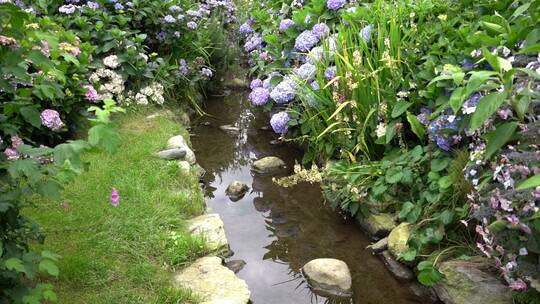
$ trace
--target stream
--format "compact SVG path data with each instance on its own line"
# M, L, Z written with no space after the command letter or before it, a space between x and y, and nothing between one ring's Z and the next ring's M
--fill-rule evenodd
M319 185L301 184L291 188L283 188L274 184L271 177L255 175L250 171L253 160L267 156L277 156L284 160L290 173L295 162L301 159L301 151L291 145L271 145L271 141L278 138L274 133L264 128L268 123L268 117L261 109L250 106L245 92L237 92L225 97L212 97L206 103L205 110L209 115L194 123L192 141L199 163L206 171L204 178L207 208L220 215L225 225L226 234L234 255L228 260L244 260L247 264L237 275L246 281L251 292L251 299L254 304L323 303L333 302L311 292L300 271L304 264L315 258L335 258L345 261L351 270L353 285L353 298L347 302L359 304L380 303L420 303L409 290L408 283L398 282L386 268L381 260L365 247L372 242L352 220L345 219L340 214L324 204ZM250 185L250 191L240 201L232 202L225 194L226 187L235 179ZM218 126L230 124L240 129L239 133L225 133Z

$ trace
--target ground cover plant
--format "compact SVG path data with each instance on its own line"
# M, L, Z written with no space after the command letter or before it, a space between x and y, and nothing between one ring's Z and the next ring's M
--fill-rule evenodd
M450 257L486 256L511 289L516 291L516 301L535 303L539 298L539 202L538 109L539 66L539 1L460 1L449 3L445 1L382 1L364 2L339 0L277 1L255 4L240 29L245 38L244 50L250 57L252 80L250 98L254 106L261 106L271 113L270 123L274 131L289 140L306 144L305 163L332 161L325 171L324 191L330 204L358 218L381 212L396 213L401 221L413 224L407 250L399 258L417 266L418 280L425 285L433 285L444 276L436 270L439 262Z
M235 7L231 1L66 1L8 1L0 1L0 146L3 152L0 159L0 303L25 303L56 302L58 297L54 290L55 280L48 280L45 276L60 277L62 288L69 279L61 275L63 267L87 267L60 261L58 254L37 245L49 236L27 215L37 202L48 199L57 201L61 198L63 188L79 175L89 168L87 161L99 162L118 150L122 137L117 128L118 123L111 120L112 115L150 105L184 107L186 102L198 111L200 97L216 71L211 63L219 61L219 55L214 52L220 41L215 34L235 20ZM200 250L201 242L186 240L182 233L162 240L158 244L194 244L191 249L181 250L186 256L167 256L171 266L181 263ZM181 300L183 296L163 289L163 293L133 295L139 300L164 302ZM102 186L101 191L112 195L114 202L119 194L111 191L112 185ZM129 301L129 297L111 294L113 301ZM155 198L169 203L173 198L155 195ZM146 271L153 267L142 265L139 270ZM161 228L172 227L173 223L167 222ZM158 242L156 233L150 241ZM168 173L177 172L175 168L169 168ZM165 260L165 251L158 255ZM125 277L138 278L133 273ZM160 211L171 211L164 206ZM157 274L155 282L161 282Z

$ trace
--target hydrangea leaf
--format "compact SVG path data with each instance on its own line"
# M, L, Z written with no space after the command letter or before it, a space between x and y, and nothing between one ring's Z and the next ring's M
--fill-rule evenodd
M475 111L471 119L470 126L470 130L475 130L482 126L487 119L501 106L506 99L507 95L503 92L495 92L483 97L479 102Z

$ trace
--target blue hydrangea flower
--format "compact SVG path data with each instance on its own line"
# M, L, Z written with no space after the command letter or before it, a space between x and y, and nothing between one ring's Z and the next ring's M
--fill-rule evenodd
M369 42L370 41L372 25L368 25L363 28L362 28L360 32L360 36L365 42Z
M310 83L311 88L315 91L319 91L320 89L320 84L315 80Z
M175 5L173 5L169 7L169 10L172 12L180 12L182 10L179 6Z
M198 29L197 28L197 23L193 21L191 21L187 23L187 27L192 30Z
M292 80L288 78L286 78L277 85L271 92L270 97L278 104L283 104L292 101L295 97L295 93L296 83Z
M251 36L246 42L244 46L244 48L246 52L250 52L254 50L259 49L263 47L263 40L260 34L257 33L257 34Z
M76 6L72 4L67 4L69 5L63 5L59 7L58 11L61 13L69 15L70 14L74 13L77 7Z
M289 28L295 24L293 20L289 19L283 19L280 23L279 27L279 31L282 32L286 31Z
M89 1L88 0L87 5L90 9L95 10L99 8L99 4L95 2Z
M330 28L324 23L319 23L315 25L314 25L312 29L312 33L319 39L320 39L329 35L330 31Z
M337 73L337 67L335 66L329 66L325 71L325 78L328 80L330 80L336 77Z
M185 59L180 59L179 64L180 62L179 71L182 76L187 76L189 72L189 68L187 63Z
M164 17L164 21L168 23L175 23L176 21L176 20L173 16L169 15L167 15Z
M475 66L474 63L467 59L463 59L461 62L462 68L466 71L474 69Z
M449 141L445 136L441 135L435 135L433 138L433 139L439 148L445 151L449 151L450 149L450 145Z
M290 120L290 118L287 112L283 111L275 114L271 117L270 122L271 126L275 133L280 134L285 134L288 130L288 124Z
M346 0L328 0L327 3L327 8L331 10L338 10L342 8L346 4Z
M419 122L423 125L428 125L430 120L431 113L432 113L430 109L424 107L419 111L421 112L420 114L416 116Z
M300 51L305 52L309 51L311 49L319 42L319 38L312 33L312 31L307 30L303 32L296 38L295 44L295 48Z
M469 99L464 102L461 109L464 114L471 114L475 112L476 110L476 108L482 96L480 93L476 92L474 93L473 93Z
M166 37L166 33L162 31L160 32L156 35L156 38L160 41L164 41Z
M116 3L114 6L115 10L123 10L124 8L124 6L120 3Z
M263 82L262 80L257 78L257 79L252 80L250 84L250 87L252 90L256 88L261 87L263 86Z
M253 105L257 106L261 106L266 104L269 100L270 94L269 90L261 87L257 87L253 89L249 96L249 99Z
M295 73L300 79L305 80L310 80L314 78L316 73L316 68L313 64L307 63L305 63L298 68L294 71Z
M252 32L253 31L251 27L250 23L246 22L242 24L239 29L240 33L244 34L248 34Z

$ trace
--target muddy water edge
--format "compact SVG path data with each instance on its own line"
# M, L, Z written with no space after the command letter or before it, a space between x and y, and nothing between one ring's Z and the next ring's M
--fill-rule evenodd
M278 137L268 130L268 117L261 109L250 106L245 92L236 92L224 97L211 97L205 104L205 111L210 115L193 122L192 141L199 164L205 169L204 186L207 207L220 215L225 225L226 234L234 254L229 260L241 259L248 263L237 275L246 281L251 291L253 304L324 303L329 300L317 296L310 291L300 272L301 267L312 259L321 258L335 258L345 261L350 268L353 280L353 298L349 301L357 304L400 303L421 303L409 290L409 283L399 282L388 271L379 257L375 256L365 247L372 243L353 221L344 218L324 204L319 185L301 184L291 188L283 188L274 184L271 177L255 175L250 171L253 160L267 156L277 156L284 160L290 173L295 162L301 159L302 151L290 145L275 145L270 142ZM240 200L233 203L225 194L225 190L230 183L236 180L243 182L250 186L250 192ZM231 125L238 128L239 132L226 132L219 129L220 125Z

